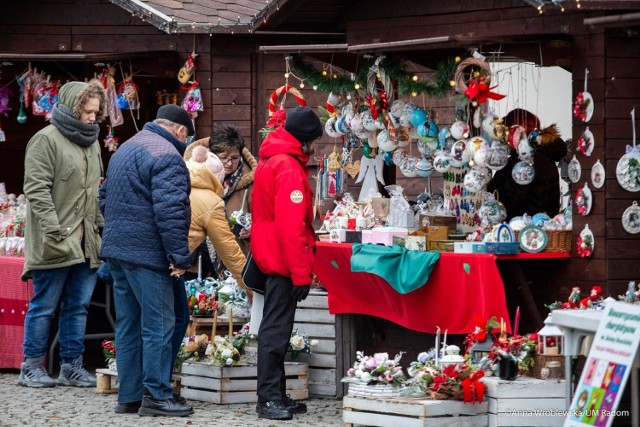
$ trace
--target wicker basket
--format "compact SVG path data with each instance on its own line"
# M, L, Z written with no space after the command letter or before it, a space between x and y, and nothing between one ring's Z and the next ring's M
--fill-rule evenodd
M547 355L535 354L534 358L535 362L528 374L530 376L535 378L542 379L541 372L542 368L549 367L549 362L554 362L559 365L559 368L550 370L551 376L550 374L549 378L564 378L565 370L564 366L565 358L563 355ZM552 374L556 371L556 375Z
M546 230L548 238L548 242L546 248L545 246L544 252L571 252L572 234L572 230Z
M367 397L376 397L387 398L400 397L403 393L406 387L397 387L386 384L382 384L368 385L363 382L349 382L348 393L350 396Z

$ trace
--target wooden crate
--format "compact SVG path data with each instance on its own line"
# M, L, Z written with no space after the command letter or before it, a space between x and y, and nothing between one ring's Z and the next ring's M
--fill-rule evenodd
M472 404L454 400L432 400L423 398L419 399L407 397L401 398L376 398L344 396L343 401L343 421L345 426L363 425L367 426L388 427L479 427L488 425L488 403Z
M185 361L182 366L180 395L188 399L222 404L251 403L257 402L257 365L222 367L203 362ZM285 369L287 388L286 392L293 400L303 400L308 398L308 365L304 363L286 362Z
M118 372L104 368L100 368L95 370L96 382L96 393L101 394L109 394L118 392ZM175 391L179 392L181 387L180 383L181 379L178 375L172 375L172 386Z
M200 317L191 315L190 318L190 322L186 332L187 336L205 334L211 337L213 324L213 317ZM229 319L227 315L219 315L217 319L216 328L216 335L227 336L229 331ZM233 328L234 332L239 331L245 323L249 321L250 318L233 316Z
M340 381L355 359L355 329L352 315L331 315L328 310L328 296L325 291L313 289L305 300L299 303L296 311L294 328L297 328L299 334L307 336L311 339L318 340L318 345L313 347L310 354L299 354L295 361L309 364L309 394L313 396L340 398L346 394L347 385ZM290 360L289 353L286 360Z
M483 379L486 385L486 396L489 402L489 427L506 426L510 427L523 426L562 426L564 422L564 416L560 415L562 411L566 411L565 388L564 380L554 379L543 380L522 376L513 381L501 380L497 377L487 377Z

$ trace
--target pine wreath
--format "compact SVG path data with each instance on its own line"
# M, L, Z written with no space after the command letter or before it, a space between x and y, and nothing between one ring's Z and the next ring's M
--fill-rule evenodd
M440 63L431 79L414 80L412 76L404 71L404 64L387 60L383 61L381 65L389 77L396 82L398 95L405 97L423 95L434 98L442 98L448 95L452 91L451 82L454 78L457 62L454 58ZM375 58L368 61L355 73L348 74L342 73L323 73L319 71L310 63L304 60L301 55L292 55L289 63L293 74L311 84L319 91L326 93L346 93L356 91L356 85L360 88L365 89L367 85L367 78L370 67L374 65Z

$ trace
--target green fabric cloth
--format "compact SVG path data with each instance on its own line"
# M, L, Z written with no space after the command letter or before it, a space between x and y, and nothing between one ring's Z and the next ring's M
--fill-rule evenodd
M439 259L441 252L433 251L424 252L407 250L399 245L385 246L373 244L362 244L354 243L352 247L351 268L352 272L365 272L377 275L384 279L399 293L406 294L419 288L425 284Z

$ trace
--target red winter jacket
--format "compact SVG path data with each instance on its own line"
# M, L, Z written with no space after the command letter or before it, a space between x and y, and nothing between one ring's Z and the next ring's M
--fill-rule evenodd
M309 169L307 165L310 155L302 153L302 144L283 128L278 128L267 135L259 150L259 162L255 173L251 211L252 215L251 246L253 256L261 270L267 274L278 274L291 279L294 286L310 284L314 260L315 238L313 226L313 196L308 180Z

